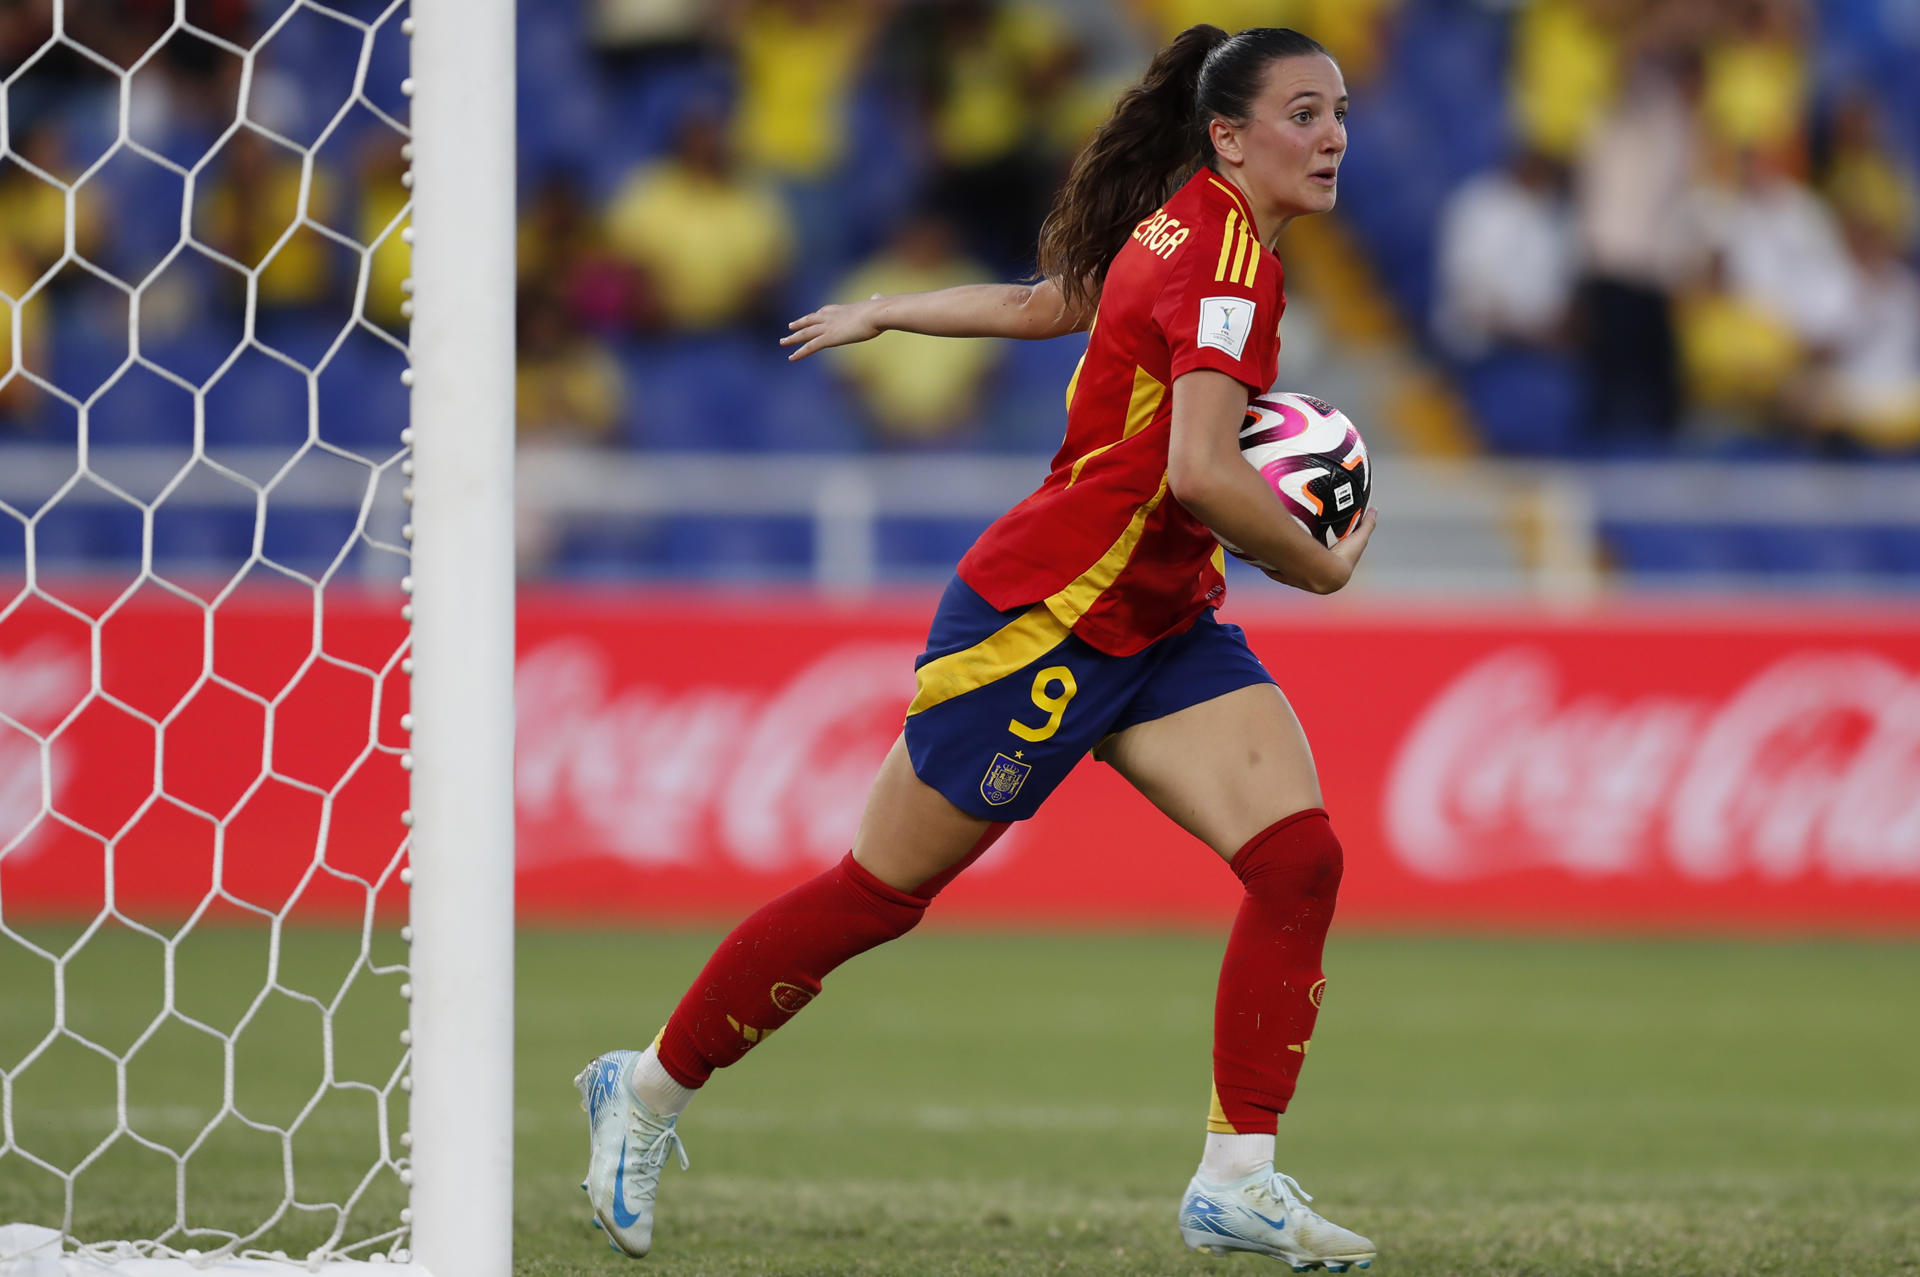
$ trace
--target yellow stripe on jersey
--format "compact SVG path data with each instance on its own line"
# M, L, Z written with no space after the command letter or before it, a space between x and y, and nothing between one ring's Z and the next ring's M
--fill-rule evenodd
M1075 580L972 647L930 661L916 672L916 693L906 713L909 717L1009 675L1051 650L1067 637L1073 623L1086 613L1119 576L1142 537L1147 520L1165 497L1169 487L1164 472L1154 495L1138 508L1121 534L1098 561Z
M1089 461L1113 447L1117 441L1094 448L1075 461L1071 469L1067 486L1071 487L1078 479L1082 469Z
M1166 397L1167 387L1143 368L1136 366L1122 438L1130 438L1151 424Z
M1244 197L1238 190L1210 174L1209 181L1229 197L1233 205L1228 214L1215 281L1233 281L1251 288L1257 275L1260 244L1253 234L1250 217L1242 217L1240 210ZM1228 267L1231 244L1231 268Z
M1212 566L1216 572L1223 576L1226 568L1224 547L1216 546L1211 559Z
M1111 587L1129 561L1144 532L1146 522L1167 494L1168 482L1164 471L1155 494L1138 508L1126 528L1098 561L1074 581L1045 600L1044 606L1065 625L1070 626L1089 611L1104 592Z
M1151 424L1165 399L1167 387L1143 368L1136 366L1133 387L1123 428L1122 440L1130 438ZM1084 466L1095 457L1114 446L1119 440L1095 448L1078 458L1073 464L1067 486L1072 486L1077 481Z
M1085 351L1076 363L1076 368L1070 379L1065 398L1066 407L1070 412L1079 377L1084 366ZM1093 335L1097 328L1099 320L1099 313L1097 308L1088 330L1089 347Z
M1069 629L1042 604L1036 604L990 636L971 647L930 661L916 671L916 693L906 713L909 717L1009 675L1046 653L1066 638Z
M1207 1129L1209 1133L1228 1134L1237 1134L1236 1128L1232 1124L1225 1113L1217 1092L1217 1085L1210 1089L1210 1102Z
M1237 242L1235 233L1239 218L1238 209L1229 209L1225 226L1215 280L1220 281L1227 279L1227 265L1231 248Z
M1208 181L1226 194L1236 209L1245 205L1245 195L1235 187L1220 179L1216 174L1208 173Z

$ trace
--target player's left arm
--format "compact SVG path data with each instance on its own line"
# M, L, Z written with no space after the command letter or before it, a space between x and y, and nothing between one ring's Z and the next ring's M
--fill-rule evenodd
M1088 320L1070 312L1061 289L1051 278L1030 284L973 284L914 294L878 295L860 302L827 305L792 322L781 345L799 347L788 356L794 362L822 349L868 340L884 331L895 330L950 337L1002 337L1039 341L1086 329Z
M1249 388L1228 374L1209 368L1195 368L1174 381L1167 478L1170 492L1185 508L1211 530L1271 566L1266 574L1282 583L1314 593L1331 594L1347 584L1371 534L1376 515L1369 509L1356 529L1330 549L1320 544L1287 513L1263 478L1239 453L1239 429L1248 405Z

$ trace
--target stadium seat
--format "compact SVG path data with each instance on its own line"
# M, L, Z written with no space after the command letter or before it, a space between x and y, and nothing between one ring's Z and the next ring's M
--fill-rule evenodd
M400 447L400 434L409 420L410 391L400 378L409 365L404 353L362 327L350 333L318 377L319 435L326 442L384 457Z
M1460 383L1491 450L1516 455L1560 455L1578 451L1583 431L1581 378L1575 361L1566 356L1526 350L1508 350L1460 367Z
M628 438L636 446L653 449L738 450L762 446L765 430L756 416L765 410L760 383L750 375L754 360L753 340L743 333L732 332L663 338L627 345L621 359L630 380Z
M1750 563L1756 570L1768 574L1803 577L1820 576L1836 583L1853 583L1875 571L1874 546L1865 529L1854 527L1805 527L1780 525L1737 528Z
M702 57L653 61L605 77L603 91L610 128L593 139L596 148L608 153L590 157L598 168L614 167L616 180L632 168L667 151L688 110L706 104L727 102L731 95L730 75L723 66ZM618 146L606 147L607 138L619 138Z
M753 420L759 428L750 445L769 451L849 452L861 450L868 442L861 424L861 414L848 389L833 374L825 360L813 359L790 365L776 347L755 359L756 402L761 406Z
M878 568L886 576L945 579L990 521L986 518L923 518L890 517L879 520L876 532Z
M548 575L575 580L623 580L640 575L643 567L657 567L661 560L660 535L658 521L596 518L572 522L562 529L557 547L547 570Z
M324 574L355 537L357 511L349 508L299 508L276 505L269 500L262 543L262 556L278 565L316 578Z
M240 337L240 325L234 324L232 332L209 329L196 322L183 325L180 331L153 337L142 334L142 357L193 384L203 386L232 355Z
M46 361L36 368L54 386L77 399L85 399L97 390L127 359L129 346L125 314L93 313L75 299L55 298L36 301L37 321L44 322L48 309L52 309L52 334Z
M256 511L242 506L211 506L170 503L158 507L154 514L153 551L155 572L170 578L201 578L230 576L251 554Z
M1751 561L1736 530L1717 525L1689 525L1604 522L1600 533L1616 567L1626 572L1656 578L1690 574L1724 574L1751 570Z
M1086 345L1086 337L1074 335L1043 342L1009 342L992 384L990 396L981 411L984 440L989 448L1014 452L1050 452L1058 447L1065 431L1065 391Z
M1865 531L1872 563L1880 572L1899 578L1920 578L1920 526L1871 528ZM1911 586L1912 581L1908 580L1902 583Z
M90 442L106 446L144 444L189 447L194 433L194 395L148 369L137 365L126 368L93 402L87 414Z
M257 341L308 368L316 367L338 339L347 320L346 313L330 301L309 310L295 311L263 312L256 320Z
M662 575L703 581L750 580L769 576L805 579L811 575L813 560L813 532L811 519L793 516L767 516L732 518L712 516L680 516L663 522L659 561L639 566Z
M256 348L248 348L205 393L205 435L209 451L216 456L231 449L273 446L275 451L288 456L308 438L308 413L306 376ZM257 474L252 476L262 480L268 476Z

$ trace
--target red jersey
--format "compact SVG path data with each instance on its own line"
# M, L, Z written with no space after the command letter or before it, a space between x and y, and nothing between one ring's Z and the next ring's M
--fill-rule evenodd
M991 525L958 564L958 576L995 608L1005 610L1043 601L1054 616L1088 644L1113 656L1132 655L1164 635L1181 630L1224 595L1224 557L1210 530L1169 495L1167 478L1173 381L1192 369L1216 368L1263 394L1275 379L1284 298L1281 262L1258 241L1244 194L1223 178L1204 167L1151 216L1139 224L1108 270L1085 354L1068 388L1065 439L1041 488Z

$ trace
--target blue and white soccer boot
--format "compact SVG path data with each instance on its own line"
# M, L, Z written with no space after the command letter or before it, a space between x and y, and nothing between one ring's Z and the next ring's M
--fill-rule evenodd
M1187 1247L1220 1256L1242 1250L1287 1261L1296 1273L1323 1267L1334 1273L1369 1268L1377 1252L1371 1240L1325 1219L1304 1204L1312 1199L1290 1176L1266 1169L1236 1181L1215 1186L1196 1175L1189 1185L1177 1215L1180 1231Z
M689 1169L689 1159L676 1129L677 1116L659 1117L634 1095L630 1079L641 1052L620 1050L600 1055L574 1079L589 1119L590 1156L587 1176L581 1186L588 1194L597 1226L606 1232L614 1249L634 1258L644 1257L650 1248L658 1183L669 1153L677 1151L682 1170Z

